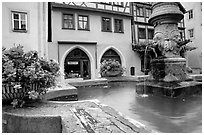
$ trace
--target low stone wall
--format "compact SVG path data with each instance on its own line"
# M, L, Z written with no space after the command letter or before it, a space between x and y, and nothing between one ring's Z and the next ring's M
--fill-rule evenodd
M64 96L68 96L77 95L78 94L77 89L77 88L73 86L68 86L70 87L60 88L48 90L48 92L43 96L43 100L45 101L51 99Z
M72 85L76 87L83 87L98 86L104 86L108 85L108 82L140 82L145 81L151 78L150 77L149 75L142 75L140 76L129 76L113 77L108 77L92 80L82 80L72 81L66 80L68 84Z
M69 82L69 84L74 86L77 87L83 87L98 86L106 86L108 83L107 79L103 78L103 79L90 80L86 80L71 82L67 81L68 84Z
M59 116L30 116L18 115L10 113L4 112L2 116L2 132L5 133L61 133L62 131L61 121L61 117Z

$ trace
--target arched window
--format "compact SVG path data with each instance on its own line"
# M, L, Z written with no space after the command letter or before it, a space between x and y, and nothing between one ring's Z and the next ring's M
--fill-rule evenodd
M101 59L101 63L105 60L114 59L120 63L121 65L121 61L120 57L117 53L117 52L112 49L110 49L106 51L103 55Z
M90 62L89 58L85 52L78 48L77 48L73 50L66 56L64 64L65 79L70 78L79 78L90 79L90 74L91 76L90 70L91 72L90 67Z

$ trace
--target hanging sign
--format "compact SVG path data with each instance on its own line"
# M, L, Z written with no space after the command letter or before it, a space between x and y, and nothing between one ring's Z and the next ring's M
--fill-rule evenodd
M78 65L78 61L70 61L69 60L68 65Z

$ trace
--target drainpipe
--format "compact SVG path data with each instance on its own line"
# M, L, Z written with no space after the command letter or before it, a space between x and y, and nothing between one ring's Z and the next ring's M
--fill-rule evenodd
M52 3L50 2L48 2L48 42L52 42Z
M60 62L59 55L59 43L57 43L57 51L58 59L58 63L61 64Z

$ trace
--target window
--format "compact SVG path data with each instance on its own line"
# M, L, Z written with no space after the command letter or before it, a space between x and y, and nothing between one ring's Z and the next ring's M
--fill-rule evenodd
M123 20L121 19L116 19L114 20L115 32L120 32L118 33L123 32L124 32L123 29Z
M131 67L130 69L130 73L133 77L135 74L135 67Z
M73 14L63 14L63 28L66 29L74 29L75 28L74 25L74 18Z
M111 18L102 17L102 31L112 32L111 31Z
M148 39L153 39L154 35L154 29L148 29Z
M110 5L113 3L111 2L100 2L101 4L105 4Z
M146 17L149 18L151 14L151 9L146 9Z
M119 6L123 6L123 2L113 2L113 5Z
M189 31L189 34L190 38L194 37L194 30L192 29L187 30Z
M184 27L184 20L183 19L178 23L178 27Z
M189 15L189 19L192 19L193 17L193 10L190 10L188 11Z
M144 16L143 7L137 7L137 16L143 17Z
M116 6L120 6L120 7L124 5L124 2L100 2L101 4L112 5Z
M182 41L185 39L184 35L184 31L180 31L180 37Z
M145 28L138 28L138 38L141 39L146 39L146 33Z
M81 30L89 30L89 25L88 16L79 15L78 18L78 29Z
M27 13L19 12L12 12L12 30L15 31L19 31L26 32L27 30Z

